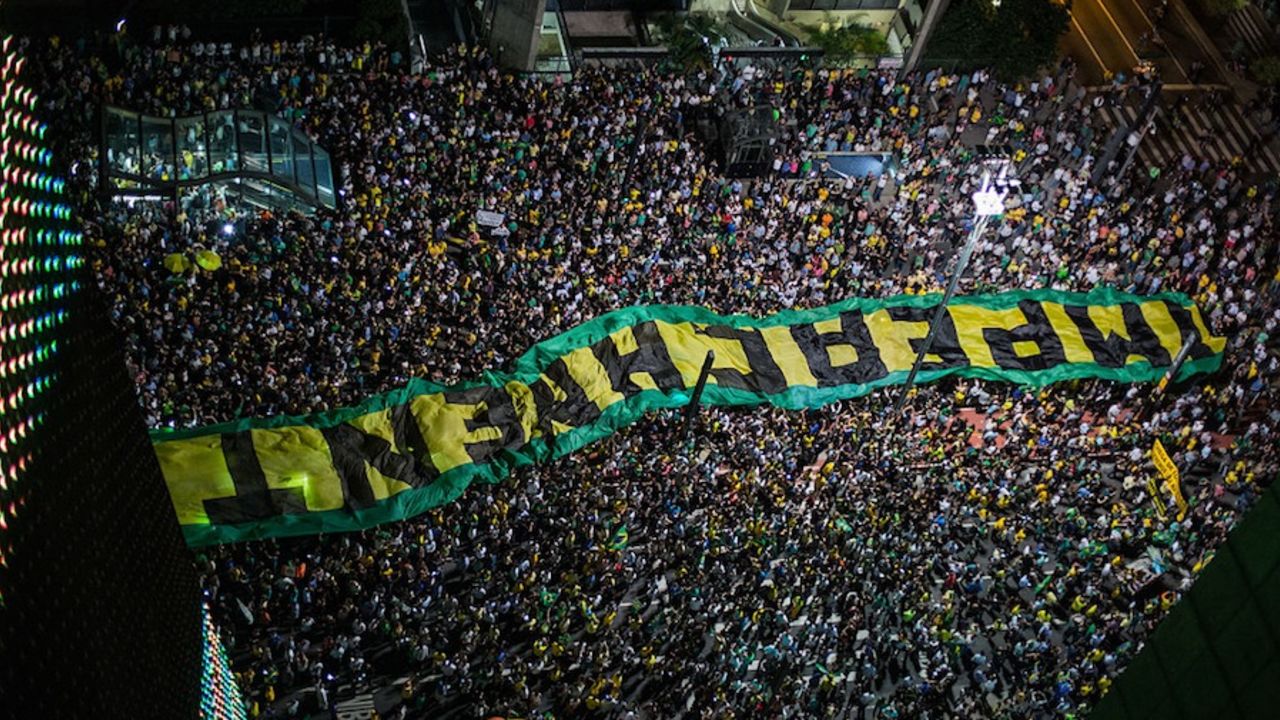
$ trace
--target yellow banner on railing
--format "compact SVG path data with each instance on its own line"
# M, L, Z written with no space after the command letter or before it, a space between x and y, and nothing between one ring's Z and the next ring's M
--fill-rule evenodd
M1179 521L1184 517L1188 507L1180 487L1180 474L1177 467L1158 438L1153 445L1151 454L1154 465L1163 478L1165 486L1170 492L1179 509Z

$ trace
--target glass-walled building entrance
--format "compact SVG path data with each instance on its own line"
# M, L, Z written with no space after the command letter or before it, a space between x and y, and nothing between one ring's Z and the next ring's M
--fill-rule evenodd
M204 193L207 185L220 192L230 191L245 201L265 207L311 212L320 207L334 208L336 201L333 168L329 154L302 132L279 117L259 111L227 110L180 118L158 118L108 106L103 110L101 167L100 172L105 191L117 196L148 196L165 195L176 198Z

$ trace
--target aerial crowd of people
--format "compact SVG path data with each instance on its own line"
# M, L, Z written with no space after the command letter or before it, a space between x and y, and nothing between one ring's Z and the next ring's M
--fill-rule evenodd
M1088 94L1073 84L1069 62L1021 83L971 74L735 64L697 70L659 65L581 66L568 79L506 73L482 49L461 47L412 71L400 54L323 39L206 45L175 27L131 41L30 41L45 111L66 119L62 148L94 251L93 268L126 344L147 419L156 428L336 409L419 377L452 384L507 365L531 345L613 309L644 303L691 304L756 316L853 298L939 291L972 220L975 146L1007 145L1020 186L973 255L962 293L1044 287L1185 293L1198 303L1214 333L1229 338L1222 370L1154 397L1147 388L1096 379L1034 388L955 378L918 388L897 416L892 389L813 410L703 409L693 441L684 441L676 414L657 413L578 453L469 490L458 502L368 532L200 549L197 563L255 715L293 718L396 683L395 712L412 717L826 718L1077 717L1094 705L1278 470L1273 388L1278 287L1275 180L1189 156L1174 167L1119 166L1093 176L1112 131L1096 108L1124 94ZM169 118L234 107L266 109L305 129L334 159L338 207L305 214L246 210L219 197L130 203L102 198L96 113L102 103ZM727 179L695 128L710 112L770 106L777 126L774 165L758 179ZM1159 437L1182 468L1189 513L1155 509L1147 488L1150 443ZM824 152L886 153L893 174L843 177L824 164ZM215 252L220 268L168 264L166 256Z

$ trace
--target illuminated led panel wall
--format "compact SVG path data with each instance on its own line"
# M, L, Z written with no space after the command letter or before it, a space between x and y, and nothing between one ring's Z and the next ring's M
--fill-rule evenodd
M87 273L81 235L68 201L71 190L58 174L56 159L44 143L58 131L41 122L38 97L19 81L24 64L11 40L4 40L0 72L0 718L195 718L199 713L203 639L198 583L144 429L131 380L125 369L122 349Z
M227 657L216 628L210 616L208 606L204 605L202 616L204 638L202 662L201 692L199 720L243 720L247 717L242 696L231 670Z
M50 175L51 153L41 145L48 128L33 117L35 94L15 81L24 61L8 52L10 41L4 42L5 62L0 71L3 93L0 97L0 340L0 569L6 568L13 549L8 529L26 509L24 481L32 461L35 435L47 421L47 404L43 399L57 377L51 361L57 350L57 330L66 320L68 297L80 289L71 271L83 263L78 250L83 238L69 228L70 208L60 201L66 184ZM0 582L0 607L6 602L6 587Z

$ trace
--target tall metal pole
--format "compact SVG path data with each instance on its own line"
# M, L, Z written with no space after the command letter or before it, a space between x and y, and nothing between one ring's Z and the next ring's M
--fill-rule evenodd
M1132 131L1131 126L1127 123L1122 123L1108 140L1098 161L1094 166L1091 176L1091 181L1097 185L1111 171L1111 166L1119 153L1121 146Z
M1174 381L1192 347L1198 338L1194 333L1190 333L1187 337L1166 374L1159 382L1157 388L1157 396L1163 395L1169 384Z
M708 351L703 364L691 399L686 408L686 414L683 435L684 439L688 439L692 430L693 419L696 415L700 400L715 358L714 351Z
M1139 147L1146 136L1155 120L1154 111L1159 100L1163 82L1157 81L1150 86L1148 96L1139 110L1131 130L1139 134L1136 142L1130 143L1130 147L1120 168L1116 173L1116 177L1123 177L1138 151Z
M977 241L985 230L989 222L989 216L978 216L961 252L942 299L936 308L926 336L919 350L894 407L895 415L901 411L926 356L929 352L944 314L950 301L954 295L959 280L966 268Z
M1145 126L1154 113L1163 85L1162 81L1156 81L1149 88L1148 94L1133 121L1121 123L1104 147L1103 153L1095 165L1091 177L1093 183L1099 183L1110 173L1120 177L1131 162L1145 134L1140 135L1138 144L1130 145L1119 172L1112 172L1111 165L1121 153L1121 148L1133 132L1143 132Z
M975 222L960 253L944 294L936 309L927 334L920 346L911 369L903 385L893 409L894 414L900 414L926 356L929 352L947 307L955 292L978 240L988 226L991 218L1003 212L1005 174L1008 169L1008 160L1004 159L997 180L997 188L993 189L991 169L984 169L980 188L973 196L975 207Z

